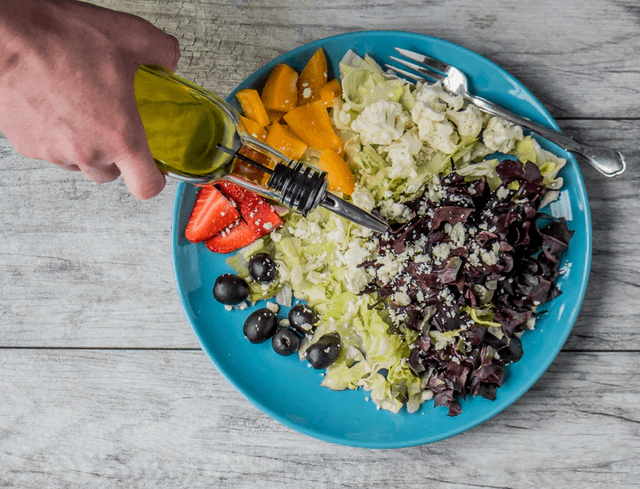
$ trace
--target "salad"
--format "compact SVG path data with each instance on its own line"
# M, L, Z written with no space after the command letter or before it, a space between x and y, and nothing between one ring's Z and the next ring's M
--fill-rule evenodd
M274 325L275 303L289 307L302 300L314 318L297 326L300 341L278 337L278 347L313 363L318 351L331 352L331 361L321 358L316 368L327 368L321 385L336 390L364 388L380 410L416 412L426 400L446 407L453 417L461 412L460 400L473 394L493 399L505 376L505 366L523 356L520 336L533 327L541 305L560 294L554 283L560 271L560 261L572 235L563 218L555 219L539 211L556 198L563 182L558 173L566 161L545 150L519 127L502 119L484 114L437 84L414 84L388 77L372 58L348 52L340 64L341 97L336 98L329 112L333 128L343 142L343 157L354 179L344 196L366 210L380 213L392 226L392 231L379 235L320 208L305 217L294 213L272 215L267 233L263 231L227 260L247 286L246 295L253 303L266 298L271 304L244 326L246 338L270 337L290 329L287 321ZM271 260L271 280L257 280L251 271L256 257ZM303 150L301 158L312 164L319 164L318 152Z

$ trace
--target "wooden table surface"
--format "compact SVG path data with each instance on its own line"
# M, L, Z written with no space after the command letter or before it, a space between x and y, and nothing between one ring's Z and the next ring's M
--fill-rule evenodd
M181 39L182 57L177 72L224 97L244 78L275 57L310 41L336 34L367 29L398 29L436 36L477 51L511 72L543 102L565 132L585 141L618 149L626 155L630 167L622 177L608 180L584 164L582 170L590 202L593 224L593 262L585 301L569 339L548 371L523 397L494 418L462 434L429 445L391 450L372 450L335 445L310 438L276 422L257 409L226 382L200 348L179 305L171 264L170 241L175 182L153 200L141 203L130 196L121 180L100 186L43 162L23 158L0 134L0 487L41 488L75 487L340 488L548 488L638 487L640 472L640 214L638 157L640 136L640 6L636 0L527 0L504 2L496 0L403 1L363 0L191 0L100 0L100 5L140 15Z

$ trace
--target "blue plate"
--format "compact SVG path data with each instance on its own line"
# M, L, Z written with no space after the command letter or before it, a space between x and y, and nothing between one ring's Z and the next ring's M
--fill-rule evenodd
M381 449L427 444L465 431L491 418L522 396L545 371L559 352L574 324L584 296L590 267L592 239L589 206L582 178L574 157L554 145L542 142L543 146L569 161L561 173L565 183L560 200L550 207L553 214L565 216L575 232L563 265L566 272L558 281L563 293L544 307L546 313L539 318L536 329L523 335L524 356L520 361L507 367L506 379L494 402L478 397L462 401L462 414L450 418L445 407L434 408L433 401L425 403L417 413L408 414L405 408L396 414L377 409L364 390L336 392L320 386L322 375L294 356L282 357L273 352L269 343L253 345L243 337L242 326L249 311L228 311L211 297L215 277L232 270L225 262L226 255L216 255L208 251L203 244L191 244L184 237L184 231L197 192L190 185L180 184L177 190L173 220L172 248L177 288L187 317L202 347L226 379L263 412L287 426L313 437L338 444ZM308 44L279 57L249 77L238 89L250 87L260 88L276 63L287 63L299 72L318 48L323 48L327 56L330 74L337 78L339 62L347 50L352 49L360 55L371 54L381 65L397 46L424 53L459 67L469 75L473 92L537 122L557 129L556 123L536 98L512 76L480 55L446 41L422 35L402 32L368 31L335 36ZM233 93L227 100L235 103Z

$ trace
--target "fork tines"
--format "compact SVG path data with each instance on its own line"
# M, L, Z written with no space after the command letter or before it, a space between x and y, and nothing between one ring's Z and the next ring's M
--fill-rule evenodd
M442 73L446 73L449 69L450 65L436 59L428 57L428 56L401 48L395 47L394 49L400 54L405 57L423 65L429 68L437 71Z
M419 81L424 80L425 77L433 81L443 81L446 76L445 74L449 67L447 64L420 54L401 48L395 47L394 49L403 56L417 63L415 63L393 56L388 58L422 75L416 75L416 74L393 65L387 64L384 66L394 72L403 76Z

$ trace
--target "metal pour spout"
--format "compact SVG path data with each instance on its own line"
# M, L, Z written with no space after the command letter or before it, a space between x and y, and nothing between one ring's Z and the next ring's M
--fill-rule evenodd
M276 164L274 168L269 168L236 151L231 150L219 144L219 148L267 173L270 177L266 185L268 189L259 188L252 184L251 189L269 197L274 198L282 204L306 216L308 212L320 206L355 223L368 228L376 232L383 233L389 230L389 225L382 219L338 197L327 191L327 184L326 173L299 161L290 161ZM246 183L239 179L232 178L237 183L246 187Z
M385 221L362 209L328 192L327 191L320 205L334 213L343 217L355 223L359 224L376 232L383 233L389 231L389 226Z

